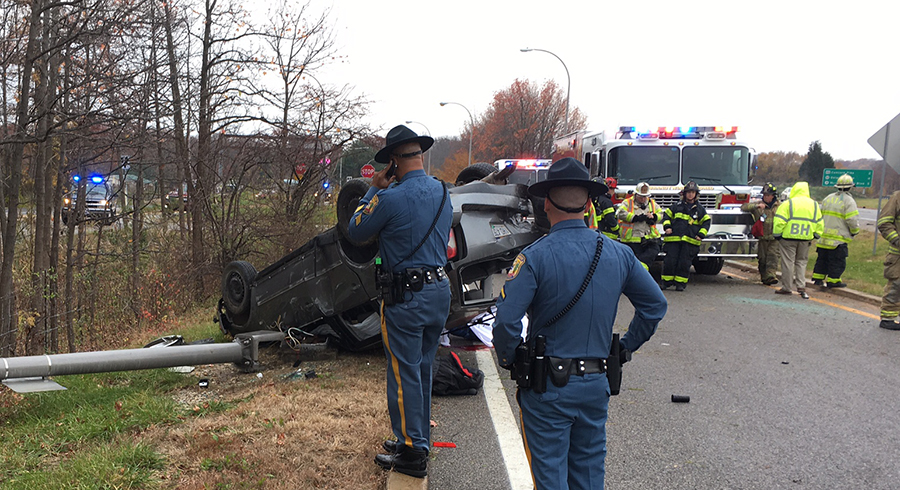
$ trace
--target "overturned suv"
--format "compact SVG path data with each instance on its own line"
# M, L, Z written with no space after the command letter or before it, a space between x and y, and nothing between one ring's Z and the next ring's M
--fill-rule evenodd
M359 243L349 239L347 231L349 220L370 184L364 179L355 179L344 185L337 199L338 224L259 272L248 262L238 261L227 264L222 277L222 297L219 302L217 318L224 332L233 335L251 331L296 329L311 335L327 335L337 340L341 347L351 350L363 350L381 345L380 302L375 282L375 259L379 252L377 241ZM447 270L452 292L450 312L446 324L449 330L461 325L493 305L518 252L545 233L546 220L531 220L533 208L525 186L517 184L497 185L477 180L463 185L459 179L457 185L449 190L453 206L453 220L447 251ZM472 179L484 177L492 168L464 169L460 176Z

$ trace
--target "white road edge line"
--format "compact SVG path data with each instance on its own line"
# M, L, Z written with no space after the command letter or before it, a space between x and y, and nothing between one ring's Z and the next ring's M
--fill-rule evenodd
M491 350L478 350L475 355L479 367L484 373L483 391L498 441L512 490L533 490L533 483L520 432L495 365Z

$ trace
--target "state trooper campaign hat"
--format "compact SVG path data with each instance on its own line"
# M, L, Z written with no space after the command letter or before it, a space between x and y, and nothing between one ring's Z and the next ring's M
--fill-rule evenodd
M542 198L546 197L549 190L554 187L569 186L577 186L586 188L590 196L597 196L606 193L608 189L605 183L592 181L589 177L589 173L584 164L574 158L566 157L555 162L551 165L548 171L546 180L530 185L528 191L532 196Z
M390 163L390 153L397 147L407 143L417 142L420 144L422 153L426 151L433 145L434 141L430 136L420 136L404 125L398 125L391 129L387 134L385 147L378 151L373 159L379 163Z

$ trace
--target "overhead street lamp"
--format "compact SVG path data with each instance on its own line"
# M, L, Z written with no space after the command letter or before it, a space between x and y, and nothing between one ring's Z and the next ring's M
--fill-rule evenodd
M569 97L571 82L570 74L566 65L560 57L553 53L549 51L543 49L533 48L524 48L519 51L524 52L537 51L544 52L550 54L558 59L562 63L567 75L566 109L565 118L565 132L568 133L569 131L568 118L569 120Z
M458 105L466 110L470 118L470 131L469 146L468 165L471 166L472 164L472 138L474 130L474 119L471 113L468 108L462 104L455 102L440 102L441 107L451 104Z
M424 127L429 137L433 137L431 131L423 123L411 120L407 120L405 124L411 124L413 123L418 124ZM427 160L428 174L431 175L431 154L429 151L427 154Z

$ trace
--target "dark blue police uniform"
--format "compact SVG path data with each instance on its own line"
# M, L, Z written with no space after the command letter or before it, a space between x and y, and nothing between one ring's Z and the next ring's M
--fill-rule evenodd
M446 192L441 182L429 176L422 170L414 170L405 174L401 180L382 190L372 186L360 201L349 227L351 239L362 241L378 234L381 259L386 269L398 274L409 268L424 268L432 271L422 290L417 292L406 291L403 303L382 307L382 338L387 360L387 399L393 432L399 443L427 451L430 447L430 416L433 361L438 347L440 334L449 314L450 296L449 282L444 274L434 273L447 262L447 249L452 218L452 205L448 194L434 229L421 248L408 259L401 262L422 240L436 216Z
M602 254L595 272L580 301L560 320L538 332L529 331L528 335L538 334L546 336L546 355L566 359L599 359L608 357L619 298L624 293L634 306L635 314L620 344L632 352L650 338L667 309L667 302L654 280L628 247L588 229L581 218L557 222L547 235L522 251L509 274L498 301L493 340L501 366L510 366L515 361L515 348L522 340L522 316L529 313L529 328L539 328L563 309L577 293L593 259L598 239L603 240ZM567 385L561 388L548 381L545 393L537 394L529 389L520 389L518 395L521 412L524 442L536 489L602 489L604 484L606 445L605 427L610 391L605 372L571 376Z

